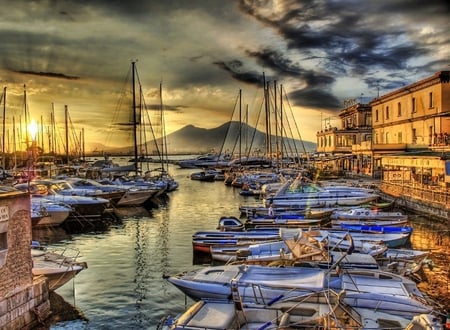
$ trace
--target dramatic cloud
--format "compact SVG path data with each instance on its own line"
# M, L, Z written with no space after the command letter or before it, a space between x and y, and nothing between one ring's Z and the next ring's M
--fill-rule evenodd
M162 1L140 0L60 0L19 1L5 0L0 13L0 37L2 41L0 56L0 77L8 93L7 123L22 116L24 85L27 93L28 108L32 117L48 120L50 111L54 111L59 122L64 118L63 109L67 105L75 128L86 132L87 151L101 144L118 145L125 143L118 133L128 128L130 106L120 98L121 90L127 87L131 60L136 62L148 112L155 113L161 106L159 85L163 88L163 104L167 112L166 124L168 133L190 124L206 128L217 127L230 119L238 91L242 90L250 111L259 111L264 76L267 82L276 81L283 85L295 116L302 119L308 116L308 124L301 128L303 139L315 141L315 133L320 129L322 114L335 116L348 98L359 98L364 94L364 101L428 76L437 71L450 69L449 1L382 0L378 1L332 0L209 0L172 0ZM126 123L119 129L117 123Z

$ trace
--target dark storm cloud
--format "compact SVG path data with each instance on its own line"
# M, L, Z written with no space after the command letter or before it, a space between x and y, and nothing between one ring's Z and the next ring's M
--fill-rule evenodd
M328 76L338 75L362 77L371 88L376 80L378 88L390 88L399 85L398 77L387 76L382 80L365 76L376 70L391 72L410 70L410 61L432 55L434 46L438 46L442 43L447 44L449 40L448 35L442 35L435 41L425 38L421 39L415 34L418 29L417 25L429 22L433 25L437 22L448 25L445 15L449 13L449 2L436 0L425 2L410 0L364 2L360 1L279 1L276 7L272 1L240 0L240 9L274 30L285 40L287 49L297 51L309 59L321 59L322 65L316 69L320 71L329 70ZM309 95L315 95L317 86L311 81L304 90L294 93L303 96L297 100L303 105L314 103L305 99ZM272 68L277 69L280 75L292 75L292 66L283 66L281 61L273 61ZM423 66L421 71L432 72L443 64L431 61ZM296 63L295 72L301 77L302 67ZM332 79L327 83L334 84ZM330 105L335 102L326 102Z
M243 82L248 84L252 84L262 86L263 81L262 76L262 72L258 73L256 72L244 71L242 62L238 60L226 62L214 62L213 64L225 71L229 73L232 77L238 81Z
M72 80L76 80L80 78L76 76L69 76L61 73L47 72L42 72L24 71L15 71L18 73L34 75L41 76L49 77L54 78L58 78Z
M289 99L296 103L306 107L310 107L318 109L322 108L334 110L339 110L342 106L342 102L330 92L325 91L324 89L314 88L308 88L299 90L289 93Z

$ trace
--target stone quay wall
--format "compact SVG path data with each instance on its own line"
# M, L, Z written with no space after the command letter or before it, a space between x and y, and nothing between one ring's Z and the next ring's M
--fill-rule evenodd
M443 222L450 222L450 193L446 191L431 189L433 188L408 186L387 182L382 182L380 186L381 192L386 195L387 199L394 199L397 206L425 215L437 218Z

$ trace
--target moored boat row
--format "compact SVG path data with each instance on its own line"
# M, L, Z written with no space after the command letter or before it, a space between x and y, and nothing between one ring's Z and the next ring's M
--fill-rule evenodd
M163 277L196 302L184 313L161 322L159 329L216 329L218 319L225 321L224 328L237 329L241 328L267 329L271 328L380 329L394 328L409 329L440 329L442 317L432 301L418 289L416 282L420 280L419 276L410 276L428 262L428 251L417 251L406 248L413 230L404 214L380 209L371 209L379 197L374 191L341 187L316 187L308 182L300 193L291 184L289 193L286 184L270 197L266 195L262 205L241 206L240 211L245 220L232 216L221 216L216 230L195 232L192 237L193 253L209 254L212 266L204 266L204 258L200 268ZM295 309L310 309L309 317L298 318ZM313 304L309 304L312 295L316 295ZM369 203L373 204L368 207L362 205Z

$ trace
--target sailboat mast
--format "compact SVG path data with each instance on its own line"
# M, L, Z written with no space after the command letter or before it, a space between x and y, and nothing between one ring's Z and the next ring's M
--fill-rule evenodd
M65 132L66 156L66 163L69 164L69 145L68 120L68 108L66 104L65 107Z
M3 98L3 113L2 132L2 166L4 171L6 168L5 148L6 140L5 142L6 133L5 129L6 123L6 119L5 121L6 115L6 86L4 87Z
M242 131L242 91L240 88L239 93L239 159L241 159L242 155L242 135L241 137Z
M136 92L135 87L136 89L135 82L135 63L133 60L132 65L132 92L133 122L133 129L134 151L134 162L136 174L138 174L138 154L137 135L137 117L136 119L137 114L136 109Z

